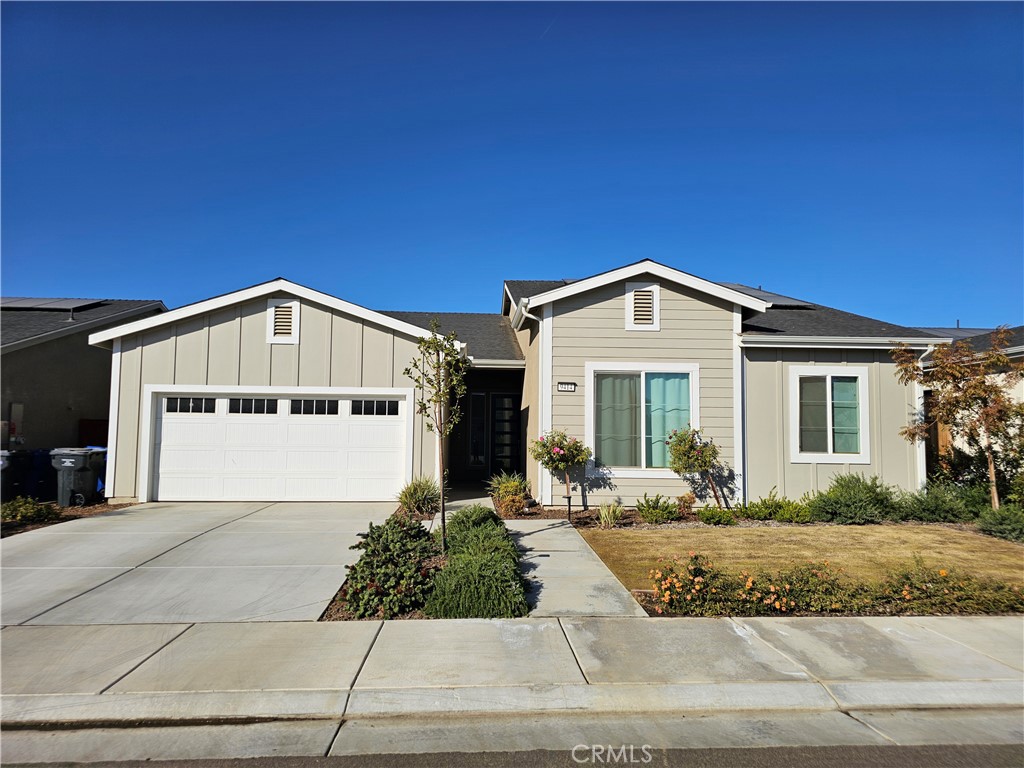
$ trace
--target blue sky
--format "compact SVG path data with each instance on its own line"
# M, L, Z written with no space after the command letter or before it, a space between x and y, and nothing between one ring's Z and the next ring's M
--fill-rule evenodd
M676 4L8 3L2 4L2 288L4 295L159 298L172 307L281 276L376 309L498 311L502 279L580 277L648 257L709 279L742 282L903 324L983 326L1024 323L1024 6L1014 3Z

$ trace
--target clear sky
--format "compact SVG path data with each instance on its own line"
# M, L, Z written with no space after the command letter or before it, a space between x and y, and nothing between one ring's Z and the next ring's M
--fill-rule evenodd
M5 295L163 299L170 308L281 276L375 309L499 311L502 279L581 277L647 257L712 280L737 281L902 324L983 326L1024 323L1024 6L1018 3L673 4L2 3L2 290Z

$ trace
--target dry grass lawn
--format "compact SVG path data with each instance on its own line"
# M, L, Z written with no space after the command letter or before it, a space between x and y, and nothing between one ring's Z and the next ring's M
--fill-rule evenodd
M951 568L1024 586L1024 546L980 534L936 525L814 526L736 528L692 528L629 530L580 529L580 534L628 589L650 589L648 573L659 559L685 558L691 550L707 555L716 565L728 570L771 571L806 562L828 560L857 580L880 581L884 573L920 556L926 564L939 568Z

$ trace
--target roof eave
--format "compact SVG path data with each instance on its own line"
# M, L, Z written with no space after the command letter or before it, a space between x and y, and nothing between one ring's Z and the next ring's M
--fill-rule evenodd
M752 335L740 334L740 346L751 348L775 348L779 347L798 348L850 348L873 349L890 349L897 344L904 344L912 348L925 348L952 341L947 338L929 338L913 337L895 338L871 337L789 336Z
M0 353L7 353L52 341L65 336L71 335L113 322L157 309L162 313L168 310L162 301L153 301L146 304L140 305L106 316L83 321L77 321L65 328L61 328L0 346ZM89 336L89 343L93 344L92 339L94 334ZM101 346L109 347L111 345L105 344Z

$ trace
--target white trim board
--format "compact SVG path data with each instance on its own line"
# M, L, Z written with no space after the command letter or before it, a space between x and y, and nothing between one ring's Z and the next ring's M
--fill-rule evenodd
M121 339L114 339L111 366L107 452L106 472L104 480L104 496L109 499L114 497L114 487L116 464L116 454L121 380Z
M789 462L793 464L852 464L863 465L871 463L870 407L869 388L869 368L865 366L825 365L791 365L789 369L787 384L789 391L789 414L784 426L789 433L788 447L789 451ZM804 453L799 450L799 377L821 377L822 376L858 377L858 420L860 452L856 454L822 453ZM831 445L832 410L831 405L831 391L829 394L827 413L828 438Z
M700 372L698 363L670 363L658 361L640 362L602 362L585 362L584 423L584 442L596 455L595 436L595 395L594 378L596 373L608 373L627 372L688 373L690 377L690 426L695 429L700 429ZM588 477L603 476L613 478L665 479L678 477L671 469L664 468L620 467L604 467L598 472L592 459L586 469ZM641 451L645 443L646 433L646 420L641 413Z
M150 501L153 459L155 446L153 439L156 427L156 401L161 396L179 394L194 394L220 396L243 395L266 395L315 397L320 396L342 397L369 394L403 398L406 402L406 439L405 478L407 483L413 479L414 461L415 390L411 388L379 387L258 386L220 385L170 385L146 384L143 389L139 429L139 448L137 464L137 484L136 495L140 503Z
M639 262L574 282L528 298L529 306L546 305L556 301L620 281L644 275L653 275L663 280L681 285L758 312L765 312L772 304L748 295L650 260L644 260Z
M742 308L738 305L734 305L733 320L733 364L732 368L733 386L733 422L734 454L733 459L737 497L741 503L746 503L746 486L745 482L746 462L746 417L744 405L745 378L744 357L740 342L742 331Z
M546 433L552 429L552 397L554 383L552 379L553 353L553 308L551 304L543 305L540 327L540 355L539 376L540 424L542 433ZM539 471L538 479L541 487L541 504L552 504L552 476L538 461ZM539 436L531 436L527 439L535 439Z
M948 339L897 338L893 339L883 339L876 337L833 337L797 336L741 335L740 346L747 348L820 348L891 349L898 343L903 343L913 348L922 348L933 345L948 342Z
M263 297L278 292L286 293L304 300L322 305L414 338L429 336L430 331L324 293L279 278L268 282L178 308L155 316L92 334L89 338L90 345L101 345L120 337L179 322L192 317L207 314L240 303ZM464 349L466 344L458 342L459 348Z

